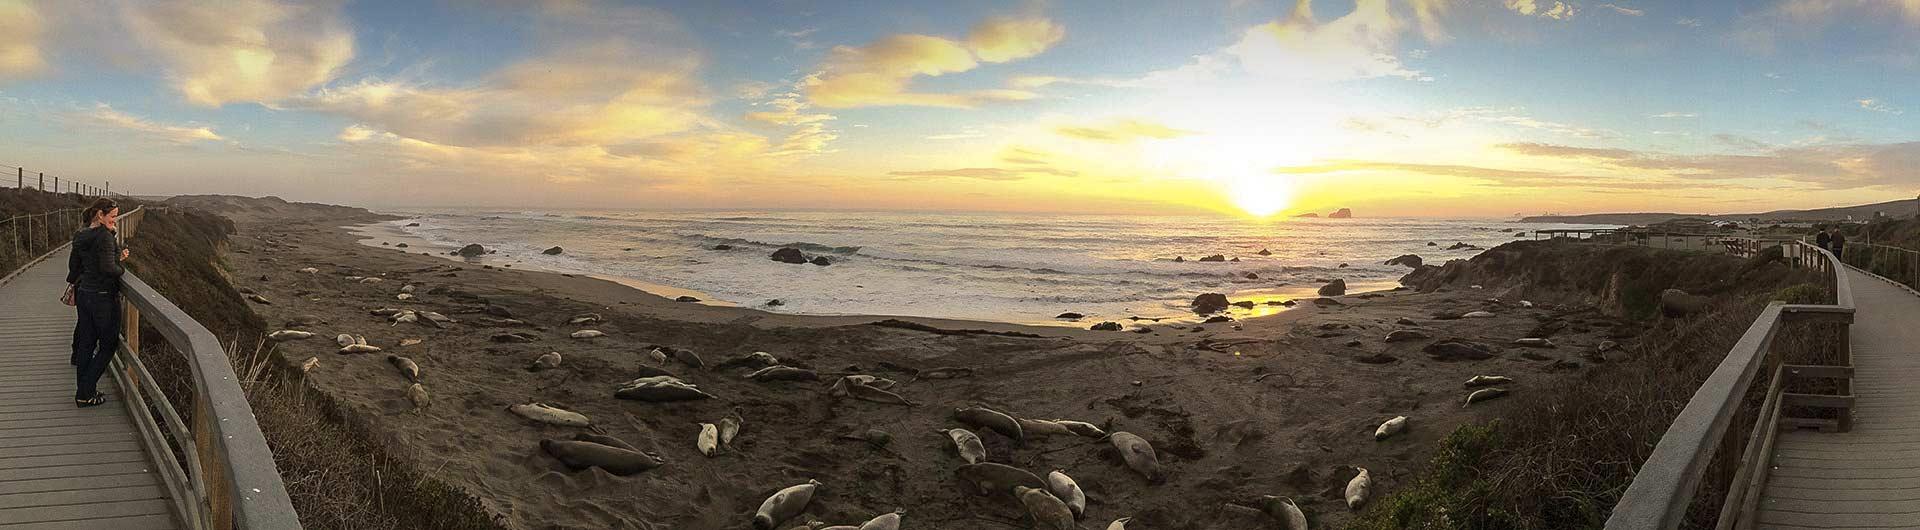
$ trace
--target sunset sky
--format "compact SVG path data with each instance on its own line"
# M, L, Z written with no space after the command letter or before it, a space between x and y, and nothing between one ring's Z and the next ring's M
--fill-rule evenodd
M230 193L373 206L890 209L1134 213L1297 213L1347 207L1370 216L1487 216L1608 211L1733 212L1842 205L1913 197L1920 189L1920 0L1587 1L1513 0L902 2L805 1L628 3L579 1L0 1L0 163L145 194Z

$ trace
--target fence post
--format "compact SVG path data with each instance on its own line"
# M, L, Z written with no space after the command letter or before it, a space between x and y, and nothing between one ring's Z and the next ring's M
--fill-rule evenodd
M24 168L16 168L17 171L16 188L24 188Z
M55 193L61 193L62 191L60 184L59 176L55 176L53 181L54 183L53 189Z
M46 178L43 172L37 172L39 179L39 188L42 192L46 190Z

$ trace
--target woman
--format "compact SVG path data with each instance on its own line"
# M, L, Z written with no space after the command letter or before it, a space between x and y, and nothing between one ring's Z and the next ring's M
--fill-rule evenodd
M106 370L119 345L120 310L118 301L119 279L123 271L119 262L128 258L130 252L121 248L117 239L117 218L120 212L114 200L102 198L97 200L82 213L89 226L75 234L70 251L68 280L71 299L78 313L73 344L72 362L76 367L77 376L76 403L77 407L90 407L105 403L106 397L97 390L97 383Z

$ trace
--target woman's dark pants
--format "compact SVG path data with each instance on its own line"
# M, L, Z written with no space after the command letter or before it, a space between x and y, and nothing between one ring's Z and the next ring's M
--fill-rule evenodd
M76 362L77 380L76 400L91 399L97 392L96 384L107 369L119 345L121 317L117 293L80 290L75 292L78 320L76 327L73 358Z

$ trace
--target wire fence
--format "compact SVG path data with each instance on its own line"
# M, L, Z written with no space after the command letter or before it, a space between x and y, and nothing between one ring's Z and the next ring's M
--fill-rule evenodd
M0 276L5 276L69 240L82 223L81 212L83 208L75 207L28 213L8 214L5 201L0 201L0 215L8 215L0 221ZM22 203L29 205L26 209L43 208L49 203L84 204L87 197L125 196L111 191L111 182L100 185L38 171L30 171L20 166L0 164L0 175L11 172L13 179L0 178L0 190L10 186L30 195ZM35 192L48 194L37 197L31 197Z
M0 174L13 172L12 187L19 189L34 189L45 192L58 193L71 193L94 197L105 196L124 196L124 194L112 192L112 181L105 181L104 186L71 178L64 178L58 175L49 175L43 171L33 171L21 166L0 164Z
M1878 275L1911 288L1920 289L1920 251L1888 245L1868 243L1850 243L1842 244L1839 253L1842 260L1847 264Z

